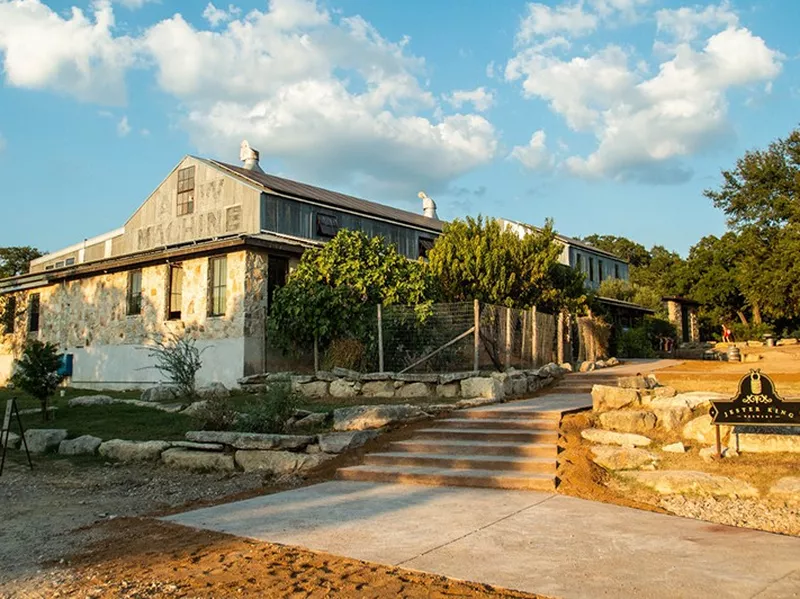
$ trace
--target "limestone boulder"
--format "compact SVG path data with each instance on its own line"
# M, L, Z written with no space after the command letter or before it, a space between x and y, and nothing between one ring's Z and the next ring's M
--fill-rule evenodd
M292 429L299 430L306 430L319 428L324 425L327 419L328 415L325 413L318 412L320 413L312 413L294 422L291 426Z
M143 391L140 397L141 401L151 402L174 401L178 399L178 393L176 389L167 385L160 385L148 388Z
M21 444L21 436L15 433L9 431L7 434L8 438L6 440L6 434L0 434L0 448L5 447L12 449L17 449Z
M475 377L466 379L460 381L461 389L461 396L466 399L481 398L496 400L501 400L504 396L504 391L503 382L494 377Z
M356 396L357 392L355 382L344 379L337 379L329 384L329 393L332 397L339 398L351 398Z
M361 431L338 432L319 435L319 447L322 452L332 454L338 454L361 446L380 435L381 430L363 430Z
M754 498L759 496L758 489L745 481L729 477L696 471L680 471L667 470L663 471L637 472L625 472L620 475L625 479L651 488L661 495L688 494L703 496L720 496L744 498Z
M738 427L736 431L736 444L739 451L750 453L772 453L777 452L800 453L800 430L788 427Z
M559 365L553 362L547 364L540 369L540 374L551 377L556 378L562 377L566 373Z
M449 383L444 383L437 385L436 390L436 396L442 398L454 398L459 396L460 392L460 384L457 382L451 382Z
M608 445L615 445L637 447L642 447L649 446L652 440L646 436L628 433L622 433L600 429L594 428L581 431L581 437L593 443Z
M415 382L420 383L439 384L439 373L398 373L392 376L393 380L411 383Z
M119 400L106 395L87 395L73 398L68 401L68 407L80 407L84 406L107 405L115 403Z
M620 364L620 362L616 357L612 357L607 360L606 361L606 366L608 367L612 367L616 366Z
M399 405L366 405L335 409L333 430L342 431L377 429L388 425L417 420L430 416L417 406L403 404Z
M500 383L501 389L502 397L507 397L512 395L513 391L513 382L509 374L504 372L494 372L489 376Z
M63 429L27 429L24 434L26 444L30 453L35 454L42 454L58 450L60 444L67 436L67 430Z
M215 443L229 446L239 449L269 450L274 449L301 450L315 441L315 436L299 435L266 434L228 431L188 431L185 436L188 441L203 443Z
M202 399L221 399L230 397L230 391L225 385L219 382L215 382L199 387L196 391L198 397Z
M222 452L224 449L224 445L216 443L199 443L188 441L173 441L170 446L180 448L198 451L211 451Z
M617 410L600 414L600 423L602 428L614 431L628 433L646 433L653 430L656 426L657 419L655 414L651 412L642 410Z
M642 449L627 447L601 446L594 446L592 449L592 461L604 468L615 471L622 470L633 470L655 466L658 461L657 456L650 452Z
M682 442L678 442L670 444L661 447L662 451L669 453L678 453L682 454L686 452L686 448Z
M711 462L717 459L717 451L715 446L713 446L704 448L699 451L699 455L705 462ZM728 447L721 447L721 454L722 458L729 458L738 457L739 453L734 448Z
M365 373L361 375L361 381L365 382L376 381L385 381L392 380L393 376L396 374L392 372L374 372L372 373Z
M396 394L398 398L416 398L431 397L435 395L435 393L430 385L422 382L413 382L405 384L402 388L397 389Z
M457 383L465 379L475 376L475 372L469 371L462 371L464 372L444 373L439 375L439 383L443 385L451 383Z
M630 389L646 389L650 388L647 381L644 376L639 375L635 376L618 377L617 381L617 386L621 388Z
M569 373L574 371L572 364L568 362L564 362L559 365L559 366L565 373Z
M89 435L84 435L73 439L61 441L57 452L62 455L94 455L102 443L102 439Z
M607 363L603 360L596 360L595 363L596 369L603 369L607 367L606 364Z
M691 409L693 410L698 409L706 410L710 409L712 400L723 400L730 399L730 395L712 392L699 391L697 392L690 392L677 394L672 399L677 402L681 401Z
M600 413L630 407L635 407L641 404L639 389L624 388L602 385L594 385L592 388L592 393L593 411Z
M249 450L238 450L235 454L235 462L244 472L259 471L267 472L277 475L283 475L300 473L311 469L334 457L323 453L310 454L281 451Z
M457 406L457 404L452 404L444 403L442 404L425 404L420 406L423 411L429 414L434 415L438 415L453 411Z
M389 398L394 397L395 393L394 383L389 379L381 381L372 381L364 383L361 390L361 394L366 397L385 397Z
M585 361L580 364L579 368L579 372L583 373L595 371L596 367L595 363L590 361Z
M708 446L716 441L716 433L714 425L712 425L712 417L707 414L691 420L683 426L682 433L683 438L693 440ZM723 425L720 428L721 443L727 443L730 437L732 427Z
M664 430L669 432L681 430L684 425L692 418L692 412L687 406L678 404L671 405L667 407L654 407L655 401L649 406L657 418L658 426Z
M307 398L316 399L327 397L329 395L328 390L328 382L321 380L298 385L298 390L300 394Z
M515 397L519 397L528 394L528 381L526 376L523 372L510 378L512 388L511 395Z
M332 372L335 376L353 381L359 381L361 378L361 373L353 370L339 367L333 367Z
M489 398L472 398L470 399L462 399L455 403L455 407L460 409L463 408L471 408L483 406L495 403L496 400Z
M674 387L668 386L661 387L657 387L651 391L655 399L671 398L676 396L677 392Z
M159 459L162 452L169 448L171 444L165 441L133 441L117 439L113 439L102 443L99 447L99 454L106 459L122 462L132 462L155 461Z
M769 494L771 497L786 502L787 504L800 507L800 477L794 476L784 477L775 482L770 489Z
M208 400L202 400L200 401L194 402L181 411L182 414L195 418L200 416L204 414L208 408Z
M219 452L201 451L180 447L167 449L161 455L161 460L167 466L175 468L198 471L235 471L234 455Z

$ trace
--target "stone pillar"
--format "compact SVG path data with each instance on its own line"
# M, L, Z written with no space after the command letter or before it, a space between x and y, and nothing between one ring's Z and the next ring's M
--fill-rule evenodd
M697 312L697 307L693 306L687 308L689 311L690 337L691 342L700 342L699 320Z
M669 300L667 303L668 318L670 322L674 323L678 326L680 331L681 321L681 314L682 316L681 304L673 300Z

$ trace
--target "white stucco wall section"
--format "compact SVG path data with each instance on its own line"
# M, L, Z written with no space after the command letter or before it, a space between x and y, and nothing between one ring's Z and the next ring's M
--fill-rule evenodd
M73 376L69 382L70 386L87 389L118 390L145 388L165 379L153 366L154 362L145 346L123 345L94 345L87 348L77 348L68 350L73 356ZM203 365L198 374L197 384L202 385L214 382L221 382L230 388L237 386L237 379L243 375L244 361L244 337L217 340L197 341L197 347L203 351L202 357ZM0 378L4 363L0 362Z

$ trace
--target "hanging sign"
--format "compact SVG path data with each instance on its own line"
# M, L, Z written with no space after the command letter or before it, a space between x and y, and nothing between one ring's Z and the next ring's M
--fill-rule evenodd
M784 426L800 426L800 399L788 400L781 398L777 393L773 382L770 377L764 374L758 369L751 369L749 373L740 380L737 395L729 400L712 400L712 406L710 412L713 424L740 425Z

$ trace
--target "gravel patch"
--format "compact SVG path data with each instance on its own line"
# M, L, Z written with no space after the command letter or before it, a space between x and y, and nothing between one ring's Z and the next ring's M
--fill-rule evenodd
M793 535L800 535L800 510L785 505L779 502L768 502L764 500L744 499L687 497L677 495L660 498L658 505L674 515L703 520L721 524L762 530L770 532Z

